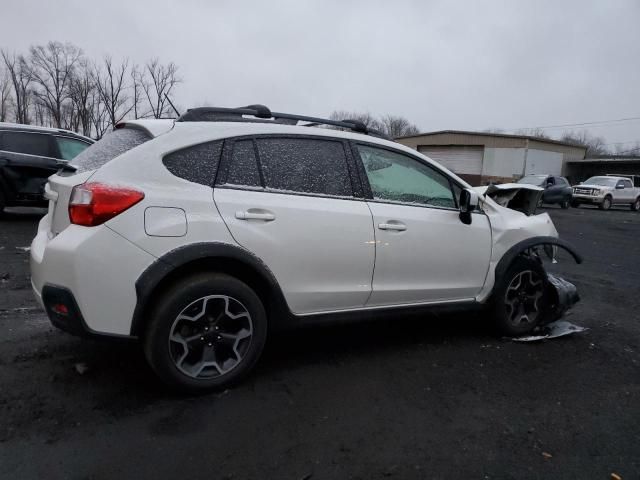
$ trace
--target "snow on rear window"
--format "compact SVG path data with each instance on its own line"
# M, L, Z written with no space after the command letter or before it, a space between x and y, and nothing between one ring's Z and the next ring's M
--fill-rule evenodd
M77 173L98 169L113 159L151 139L150 135L142 130L131 128L122 128L113 131L106 135L100 140L86 149L73 159L70 164L77 167Z

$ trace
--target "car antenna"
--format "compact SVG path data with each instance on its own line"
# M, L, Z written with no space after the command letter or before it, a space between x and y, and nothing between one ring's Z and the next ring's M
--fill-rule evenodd
M165 93L165 97L166 99L177 115L179 117L180 117L180 113L171 101L167 93Z

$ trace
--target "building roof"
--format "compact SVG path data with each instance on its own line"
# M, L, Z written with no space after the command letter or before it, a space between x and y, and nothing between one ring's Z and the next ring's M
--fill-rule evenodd
M600 155L596 157L590 157L579 160L572 160L567 163L583 164L588 163L592 164L597 163L629 163L627 162L636 163L636 162L640 163L640 155Z
M440 130L442 131L437 131L421 133L420 134L396 137L396 140L400 139L447 134L483 136L492 137L509 138L530 140L540 142L566 146L586 149L587 147L584 145L560 141L547 138L524 135L487 132L479 132L456 130Z

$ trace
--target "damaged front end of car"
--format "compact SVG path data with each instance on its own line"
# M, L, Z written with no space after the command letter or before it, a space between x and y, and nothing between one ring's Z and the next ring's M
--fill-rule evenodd
M539 325L550 323L562 317L580 298L574 284L544 269L543 260L547 259L553 264L557 263L559 250L565 250L578 265L584 260L572 245L558 237L558 233L548 213L536 213L537 206L544 190L539 187L523 184L502 184L476 188L483 198L482 208L490 220L492 232L492 263L494 267L488 274L489 285L495 285L497 281L505 276L509 268L517 258L521 257L538 265L545 275L544 313L539 320ZM492 289L482 292L488 299Z

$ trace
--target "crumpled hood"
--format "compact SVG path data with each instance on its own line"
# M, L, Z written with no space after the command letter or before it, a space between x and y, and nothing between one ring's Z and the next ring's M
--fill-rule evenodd
M545 190L538 186L528 184L510 183L501 184L476 187L474 188L478 193L495 201L498 205L518 211L528 216L534 214L539 200Z

